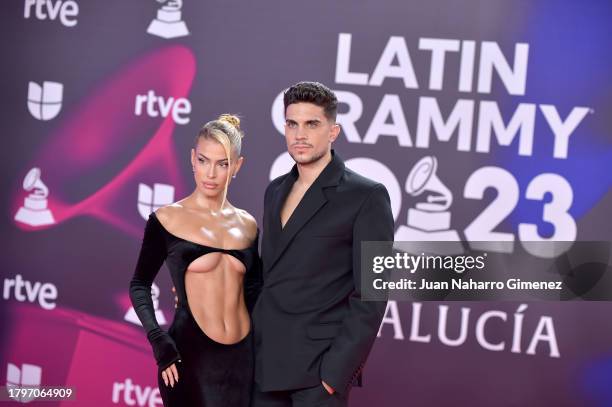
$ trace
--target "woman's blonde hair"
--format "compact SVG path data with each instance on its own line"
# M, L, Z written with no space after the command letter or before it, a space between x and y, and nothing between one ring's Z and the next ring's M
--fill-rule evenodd
M201 138L215 140L223 146L228 162L228 167L231 168L233 151L236 158L240 157L242 141L244 133L240 128L240 119L237 115L229 114L221 114L216 120L210 121L203 126L196 137L195 141L196 145ZM225 184L222 205L225 203L230 175L227 179Z

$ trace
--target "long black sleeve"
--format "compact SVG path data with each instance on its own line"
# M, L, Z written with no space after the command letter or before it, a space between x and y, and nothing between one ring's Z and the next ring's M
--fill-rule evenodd
M355 378L359 375L370 352L382 320L387 305L387 301L363 301L361 297L361 241L381 241L392 242L394 238L394 222L388 192L382 184L376 185L362 206L354 224L353 233L353 270L354 290L349 299L350 311L344 320L341 332L333 341L330 348L323 357L321 367L321 378L340 393L345 393Z
M244 281L244 289L245 301L249 314L251 314L261 291L263 284L263 271L261 257L256 253L254 261L251 269L247 271ZM259 234L254 244L257 252L259 237Z
M151 344L155 358L159 367L164 369L180 359L180 355L173 340L168 333L161 329L155 317L155 312L151 296L151 285L167 255L167 250L161 225L155 216L150 215L146 224L140 252L129 290L131 302L147 334L147 338Z

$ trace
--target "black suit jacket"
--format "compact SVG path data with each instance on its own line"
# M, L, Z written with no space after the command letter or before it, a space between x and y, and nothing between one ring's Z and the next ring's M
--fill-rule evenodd
M393 241L394 229L389 197L385 187L346 168L342 160L332 151L333 158L308 190L284 227L281 227L280 211L298 175L296 166L288 173L272 181L265 191L262 246L263 286L253 311L256 357L255 380L263 391L286 390L315 386L323 380L340 393L346 392L361 371L375 339L386 307L386 302L361 301L360 246L362 241Z

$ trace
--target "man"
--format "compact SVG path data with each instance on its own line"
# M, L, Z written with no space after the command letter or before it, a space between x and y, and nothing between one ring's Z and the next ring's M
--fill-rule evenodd
M254 389L252 403L254 407L279 406L346 406L351 385L360 374L377 334L386 306L385 302L361 301L360 249L362 241L393 241L394 228L389 197L385 187L349 170L331 147L341 129L336 123L337 99L332 91L320 83L300 82L284 92L285 134L288 151L296 163L290 172L273 180L265 191L262 244L263 286L253 311L256 356Z

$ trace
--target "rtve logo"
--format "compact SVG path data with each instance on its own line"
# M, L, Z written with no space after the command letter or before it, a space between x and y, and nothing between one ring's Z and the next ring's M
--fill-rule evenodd
M39 303L40 307L46 310L53 310L56 306L55 300L58 298L58 291L56 286L51 283L32 282L23 279L21 275L17 274L14 279L6 278L4 280L3 293L3 299L8 301L11 297L11 291L13 291L13 296L17 301L22 302L26 301L32 303L36 301Z
M135 384L131 378L126 378L124 382L117 382L113 383L112 396L112 404L121 404L131 406L135 405L144 407L147 406L149 407L162 406L162 401L158 387L142 386Z
M149 90L146 94L140 95L136 95L135 104L135 116L141 116L144 110L149 117L167 117L170 113L175 123L183 125L189 123L190 119L187 115L191 113L191 103L185 98L179 98L175 99L174 97L165 98L162 96L157 96L153 90ZM144 105L146 109L142 109Z
M53 21L59 17L61 24L67 27L72 27L76 26L78 22L76 18L79 12L78 4L72 0L59 0L55 1L51 0L25 0L24 14L24 18L29 19L32 13L38 20L44 20L48 18ZM31 12L34 8L34 13Z
M42 86L37 83L30 81L28 85L28 92L27 105L30 112L35 119L46 121L55 118L59 113L62 107L63 89L63 84L56 82L47 81L43 82Z

